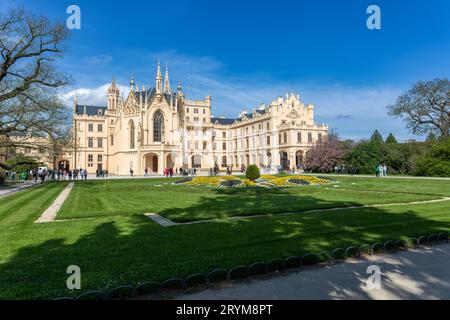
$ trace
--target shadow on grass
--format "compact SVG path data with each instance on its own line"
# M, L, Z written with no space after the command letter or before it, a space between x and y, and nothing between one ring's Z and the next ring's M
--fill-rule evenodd
M35 238L34 245L22 245L11 238L6 245L16 246L15 254L0 266L0 298L50 298L81 293L66 290L66 270L69 265L77 265L81 268L82 291L98 289L102 290L122 285L133 285L147 281L161 281L175 277L185 277L193 273L206 272L216 268L227 268L275 258L333 249L339 247L372 243L379 241L441 232L450 230L450 220L437 212L430 216L417 210L366 208L331 212L318 212L279 217L273 215L256 219L245 219L237 221L225 220L219 222L164 228L150 221L146 217L135 215L111 218L105 217L87 221L60 222L49 225L33 225L23 237ZM192 211L199 212L204 207L210 210L226 202L244 204L245 208L255 207L255 212L262 208L276 212L279 204L299 200L284 189L274 189L269 197L264 190L234 189L221 189L217 199L205 198L192 206ZM312 202L331 207L359 205L355 202L328 202L305 195L301 201ZM166 216L172 213L167 211Z
M167 218L177 222L186 222L199 220L222 219L232 216L270 215L291 212L298 212L315 209L322 209L338 207L358 206L363 204L356 201L329 201L312 196L306 192L316 191L312 189L305 189L305 193L292 192L297 188L289 188L277 187L271 188L254 187L250 188L213 188L209 190L215 197L203 197L195 204L188 207L179 208L175 207L162 210L158 213Z

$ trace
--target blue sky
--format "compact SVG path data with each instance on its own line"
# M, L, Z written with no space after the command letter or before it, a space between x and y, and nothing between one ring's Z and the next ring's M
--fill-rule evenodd
M350 0L346 1L202 1L125 1L5 0L0 6L0 10L20 4L37 13L42 13L53 19L63 21L67 18L66 9L71 3L81 7L81 30L71 31L69 51L59 66L74 77L76 84L64 92L63 97L70 101L76 88L82 103L105 104L104 89L114 74L124 90L128 87L130 74L134 74L137 84L147 88L153 85L157 58L169 65L172 88L180 79L189 98L213 97L213 114L234 117L243 109L250 109L262 102L268 103L285 92L297 92L304 102L315 104L317 123L327 123L343 137L355 139L368 137L377 127L385 137L391 131L400 139L414 138L423 139L407 132L402 122L387 116L385 106L393 101L415 81L450 76L450 0L413 1L409 0L381 1ZM377 4L381 9L381 30L368 30L366 26L366 8L371 4Z

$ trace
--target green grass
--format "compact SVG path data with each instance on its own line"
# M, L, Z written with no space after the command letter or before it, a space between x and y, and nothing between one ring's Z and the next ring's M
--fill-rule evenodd
M69 197L64 204L58 216L62 219L67 219L130 214L157 213L174 221L181 222L250 215L273 214L289 212L296 212L317 209L363 205L417 201L435 199L439 197L432 193L410 194L400 190L388 190L384 192L370 192L368 188L377 189L374 185L358 187L349 183L342 183L342 186L326 185L292 188L278 188L268 189L259 187L247 188L219 188L171 185L177 179L159 179L157 180L110 180L76 183Z
M169 180L120 180L77 183L57 218L93 217L88 219L42 224L33 223L64 188L67 183L50 183L24 191L0 200L0 298L50 298L58 296L76 294L65 289L67 267L72 264L80 265L82 275L82 291L110 288L116 286L154 280L159 281L178 276L183 277L195 272L207 272L214 268L225 268L273 258L332 249L336 247L446 231L450 230L450 202L444 202L309 213L277 217L274 213L329 206L333 207L360 204L416 201L450 195L450 181L438 180L384 179L339 177L339 189L328 186L279 189L219 189L163 185ZM163 228L144 217L142 212L156 212L178 221L220 217L225 218L217 222ZM267 217L226 220L225 216L240 215L249 213L267 214Z

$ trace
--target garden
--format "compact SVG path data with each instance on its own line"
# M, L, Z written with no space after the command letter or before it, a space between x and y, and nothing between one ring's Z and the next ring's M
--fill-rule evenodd
M185 278L194 273L208 273L216 269L229 269L238 266L314 253L381 242L417 237L423 234L439 234L450 230L449 202L445 199L450 195L450 182L446 180L400 178L382 179L358 177L339 177L330 183L270 188L259 186L229 188L175 183L182 178L128 179L89 181L77 181L57 216L58 221L42 224L33 223L66 186L68 182L50 182L0 199L0 298L53 298L65 296L77 296L91 290L109 290L118 286L137 286L154 281L161 283L170 278ZM81 268L82 290L69 291L66 287L68 265L77 265ZM151 212L180 223L217 219L211 222L164 227L150 220L143 214ZM262 176L266 181L285 180L290 176Z

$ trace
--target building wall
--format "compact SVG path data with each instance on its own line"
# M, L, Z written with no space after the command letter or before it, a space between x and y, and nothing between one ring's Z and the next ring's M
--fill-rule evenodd
M74 152L70 167L85 168L92 174L100 166L112 174L129 175L132 168L135 175L143 175L145 168L150 173L162 174L165 167L186 168L197 167L202 170L208 170L216 164L223 170L230 165L237 171L242 165L255 164L262 168L269 170L283 164L292 168L301 162L310 147L319 140L327 137L328 125L319 125L314 122L314 106L302 104L298 95L292 94L277 98L268 105L262 105L248 114L242 113L237 120L225 123L222 119L211 118L211 96L201 100L189 100L185 98L180 86L176 92L163 91L139 90L132 83L130 95L125 99L120 98L118 89L113 81L107 93L107 110L102 114L89 114L78 112L74 114L74 130L77 136L77 160ZM154 141L154 116L159 110L164 116L164 127L161 141ZM157 77L155 89L162 86ZM93 146L89 146L89 138L92 139ZM102 140L102 146L98 147L98 140ZM98 131L98 125L102 125L102 130Z

